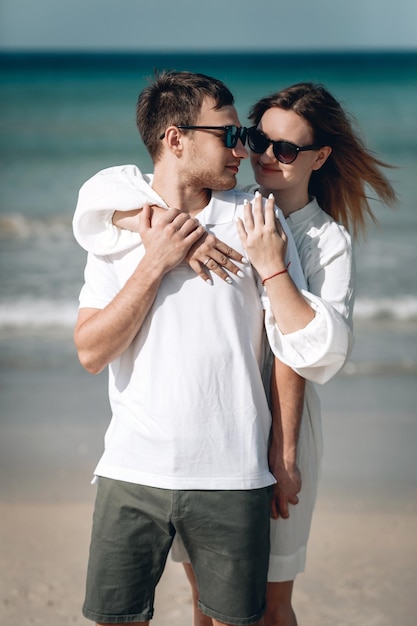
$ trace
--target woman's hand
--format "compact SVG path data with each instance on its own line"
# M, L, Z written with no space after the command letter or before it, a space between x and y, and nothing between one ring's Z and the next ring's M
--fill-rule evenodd
M213 272L228 283L232 282L229 272L239 277L243 277L243 273L231 260L241 263L248 263L247 259L238 252L211 234L205 232L201 238L192 246L186 258L190 266L195 272L199 276L207 282L212 283L209 272Z
M244 223L240 218L237 222L237 228L242 244L245 248L252 264L261 277L269 276L285 268L285 257L287 242L285 233L275 215L275 203L272 193L265 202L265 209L263 205L263 198L258 191L252 203L245 201L244 212Z

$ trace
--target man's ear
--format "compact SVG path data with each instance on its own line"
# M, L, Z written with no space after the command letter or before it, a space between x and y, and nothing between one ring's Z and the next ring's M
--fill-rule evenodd
M183 148L183 138L184 136L179 129L175 126L171 126L166 129L165 134L165 140L166 144L171 152L178 154L182 152Z
M329 146L323 146L318 152L317 157L313 165L313 170L316 171L320 169L326 161L333 149Z

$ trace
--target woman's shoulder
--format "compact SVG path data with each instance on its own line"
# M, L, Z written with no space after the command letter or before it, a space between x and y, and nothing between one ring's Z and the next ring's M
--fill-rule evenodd
M346 228L341 224L337 222L319 206L317 201L314 197L306 206L288 216L287 221L292 231L298 231L305 234L303 236L313 239L319 238L324 239L330 238L334 241L340 239L351 245L351 238Z
M333 260L337 258L344 258L348 263L352 256L352 244L350 235L343 225L336 222L332 217L322 210L314 198L306 207L288 216L287 221L296 243L297 248L304 270L308 273L307 268L314 272L319 268L326 266Z

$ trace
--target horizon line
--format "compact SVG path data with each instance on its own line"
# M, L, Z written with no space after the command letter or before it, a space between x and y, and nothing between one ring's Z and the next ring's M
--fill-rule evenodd
M204 49L196 48L178 49L174 48L166 49L151 49L147 48L139 49L124 48L110 49L102 48L98 49L78 48L0 48L0 54L5 55L65 55L69 54L74 55L120 55L153 54L157 55L176 54L180 55L185 54L214 55L253 55L276 54L292 55L305 54L315 54L319 55L330 54L417 54L417 45L415 48L407 47L371 48L367 47L359 48L304 48L287 50L283 49L259 48L251 50L245 49Z

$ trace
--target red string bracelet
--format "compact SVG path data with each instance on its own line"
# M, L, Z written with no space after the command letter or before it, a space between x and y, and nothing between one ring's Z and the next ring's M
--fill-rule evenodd
M289 262L286 267L286 268L278 272L273 274L274 275L269 276L262 280L262 285L264 285L266 281L267 281L275 277L288 272L288 268L289 268L291 262Z

